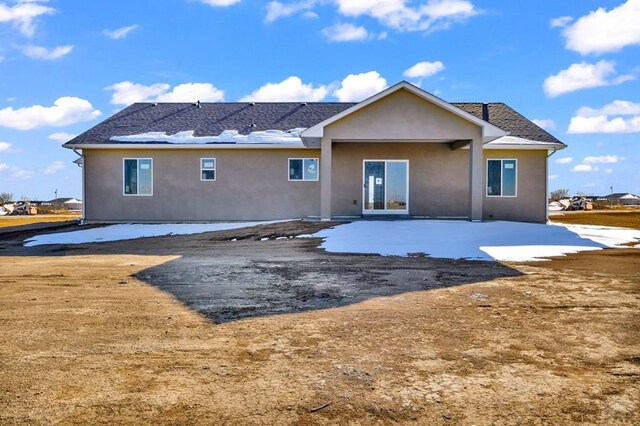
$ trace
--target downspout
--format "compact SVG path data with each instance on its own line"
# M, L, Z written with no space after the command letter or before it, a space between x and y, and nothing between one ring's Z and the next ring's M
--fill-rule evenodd
M85 180L85 171L84 162L85 158L83 154L79 153L76 148L73 148L73 152L80 157L80 161L78 165L82 170L82 217L80 223L81 225L85 224L86 216L86 203Z
M551 153L546 156L545 171L545 222L548 223L549 221L549 210L548 206L549 186L549 176L548 161L551 156L555 154L558 150L554 147Z

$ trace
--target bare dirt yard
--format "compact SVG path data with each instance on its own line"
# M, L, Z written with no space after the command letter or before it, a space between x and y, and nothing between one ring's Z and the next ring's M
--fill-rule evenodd
M11 228L19 226L43 224L54 222L68 222L77 221L80 219L81 213L73 213L61 214L45 214L29 216L0 216L0 229L5 228Z
M562 214L550 216L553 222L569 224L583 224L600 225L631 228L640 229L640 210L621 210L599 211L585 211L563 212Z
M330 254L317 249L318 240L274 238L312 232L333 224L293 222L232 231L95 244L22 248L21 241L34 232L13 233L0 241L0 424L477 424L640 424L640 249L614 249L580 253L544 262L517 264L455 260Z

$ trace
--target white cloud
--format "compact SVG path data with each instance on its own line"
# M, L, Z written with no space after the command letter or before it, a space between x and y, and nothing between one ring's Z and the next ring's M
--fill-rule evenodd
M469 0L429 0L425 4L414 7L408 6L406 0L335 0L338 6L338 12L344 16L357 17L364 15L375 18L383 25L399 31L433 31L448 28L452 23L465 21L469 18L480 13Z
M89 121L94 119L101 115L100 111L95 109L87 100L75 97L61 97L56 100L53 105L49 107L38 105L16 109L9 107L0 110L0 126L21 130L28 130L43 126L61 127L85 121Z
M304 12L304 16L308 18L314 18L318 15L310 10L316 5L316 0L308 0L306 1L302 1L285 4L278 1L272 1L266 5L267 12L264 19L266 23L271 23L283 17L288 17L300 12Z
M198 0L202 3L210 6L217 7L225 7L233 5L238 3L242 0Z
M550 20L550 27L553 28L562 28L566 27L569 23L573 21L573 17L569 16L564 16L560 17L554 18Z
M574 23L563 30L566 48L580 53L584 55L592 53L599 54L619 51L627 46L640 44L640 26L637 19L640 15L640 0L629 0L624 3L608 11L604 8L600 8L580 18Z
M211 83L186 83L175 86L170 92L171 85L164 83L158 83L147 86L127 81L123 81L104 88L114 92L111 99L111 103L117 105L129 105L138 102L195 102L199 100L203 102L216 102L224 100L224 91L216 88Z
M599 109L595 109L588 107L581 107L571 119L569 124L568 133L584 134L587 133L631 133L640 132L640 103L636 103L628 101L616 100ZM632 116L628 118L622 116Z
M21 1L13 6L9 6L5 4L0 4L0 23L9 23L17 27L24 36L31 37L34 35L36 27L36 19L43 15L50 15L56 12L54 8L40 4L36 1Z
M336 42L343 42L367 40L370 36L369 32L362 26L356 26L350 23L338 23L332 26L324 28L321 32L329 41Z
M568 164L574 161L572 157L563 157L555 160L555 163L558 164Z
M6 58L4 56L0 55L0 63L2 63Z
M199 100L202 102L218 102L224 100L224 91L219 89L208 83L184 83L174 87L172 91L167 93L162 94L156 97L155 101L162 102L195 102Z
M2 152L8 150L11 146L11 144L7 142L0 142L0 152Z
M555 130L556 128L556 124L554 120L550 119L532 119L531 121L538 126L546 130Z
M315 87L310 83L305 85L300 78L296 76L291 76L286 79L277 83L267 83L241 99L244 102L274 102L278 101L283 102L311 101L313 102L320 101L327 96L328 90L326 86L322 86Z
M583 89L619 84L636 78L630 75L624 75L611 79L608 77L614 77L615 73L615 63L612 61L601 60L595 64L591 64L584 62L573 64L567 69L546 78L543 84L543 88L546 95L550 97L555 97L567 93Z
M58 46L52 49L48 49L44 47L32 45L28 45L21 48L21 50L24 55L33 59L46 60L53 60L58 59L72 52L74 47L73 45Z
M57 132L49 135L48 138L57 142L61 143L65 143L76 137L78 135L64 132Z
M640 115L629 119L618 117L610 119L606 116L590 117L575 116L571 118L568 130L568 133L576 134L599 133L633 133L640 132Z
M158 83L147 86L127 81L123 81L104 88L107 90L111 90L115 93L112 94L111 103L117 105L129 105L138 102L150 101L156 97L167 92L171 85L164 83Z
M9 168L8 164L4 163L0 163L0 171L3 170L7 169Z
M124 39L129 33L133 31L139 27L139 25L135 24L134 25L126 26L118 28L114 30L104 30L103 32L105 36L114 40Z
M26 169L22 169L14 166L15 167L10 167L11 173L11 177L15 179L20 179L24 180L29 179L34 176L35 172L31 170Z
M555 174L553 175L549 175L548 179L550 180L554 180L558 178L559 176L560 175L555 175Z
M620 157L616 155L606 155L604 156L589 156L584 158L583 164L602 164L600 163L611 164L617 163L620 161L624 160L624 157Z
M361 101L387 88L387 83L386 79L382 78L378 72L374 71L370 71L370 72L358 74L351 74L341 81L340 87L332 93L340 102L346 102Z
M616 100L599 109L594 109L587 107L583 107L578 110L578 115L592 117L602 115L640 115L640 103L635 103L630 101Z
M586 164L580 164L573 167L572 171L577 172L589 172L598 170L597 167L593 167L592 165Z
M403 72L403 76L410 78L424 78L432 76L440 72L446 68L443 63L439 61L432 62L422 61L424 62L419 62Z
M54 161L48 165L47 166L43 171L43 173L47 175L50 174L54 174L63 169L66 167L66 163L59 161Z
M608 169L605 169L605 172L609 174L613 173L614 169L610 168L606 168Z

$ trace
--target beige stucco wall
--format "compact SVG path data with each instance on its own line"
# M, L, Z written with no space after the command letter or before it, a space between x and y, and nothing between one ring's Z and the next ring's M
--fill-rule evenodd
M353 216L362 214L363 182L363 160L409 160L409 214L416 216L434 216L467 217L469 213L468 162L468 150L451 151L449 144L437 143L337 143L333 143L332 211L334 216Z
M220 220L258 220L318 216L320 209L320 182L288 182L288 158L320 158L318 150L85 150L86 217L87 221L197 221ZM362 214L363 180L363 160L409 160L409 213L414 216L436 216L469 217L468 149L451 151L447 143L333 143L332 176L332 215L337 216L358 216ZM484 150L483 188L486 188L486 158L514 158L518 160L516 197L489 197L483 192L483 219L492 219L541 222L546 221L546 152L529 150ZM122 158L153 158L153 196L123 196L122 191ZM217 160L217 180L213 182L200 182L199 159L214 156Z
M356 140L369 141L387 140L394 141L472 139L481 137L481 128L464 119L405 90L399 90L378 101L367 106L325 127L324 137L337 141L345 140L350 141Z
M324 194L326 199L331 198L331 215L358 215L362 213L362 167L364 159L398 159L409 160L409 214L416 216L468 217L470 213L469 150L451 151L450 146L442 141L473 140L479 145L481 138L480 127L406 90L400 90L327 126L324 131L323 147L328 147L328 141L332 141L331 194ZM475 189L478 193L482 185L476 185ZM481 215L481 208L477 208L477 216ZM477 196L475 201L480 202L481 198Z
M484 186L483 219L493 219L546 223L547 197L546 193L547 165L547 152L543 150L484 150L485 163L484 168ZM486 197L486 159L517 159L517 197Z
M307 149L293 150L274 149L268 150L191 150L182 149L178 150L85 150L86 220L91 221L199 221L222 220L253 220L296 218L320 215L320 182L288 181L288 158L320 158L320 151ZM123 158L153 158L153 196L123 196ZM217 158L216 181L200 181L200 158Z

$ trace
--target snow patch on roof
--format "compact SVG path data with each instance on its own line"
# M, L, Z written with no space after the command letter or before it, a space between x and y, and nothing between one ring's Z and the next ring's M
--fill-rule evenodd
M485 146L515 145L534 146L550 146L552 147L560 144L555 142L550 142L536 141L518 137L512 136L504 136L499 138L485 144Z
M252 132L247 135L240 134L237 130L225 130L216 136L194 136L195 130L182 131L171 135L164 132L149 132L138 134L118 136L113 136L109 140L119 142L155 143L160 142L176 144L264 144L304 146L299 134L305 129L303 128L296 128L287 131L273 130L258 131Z

